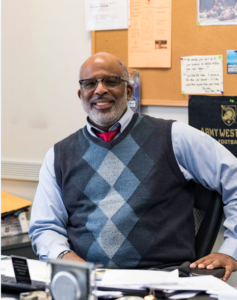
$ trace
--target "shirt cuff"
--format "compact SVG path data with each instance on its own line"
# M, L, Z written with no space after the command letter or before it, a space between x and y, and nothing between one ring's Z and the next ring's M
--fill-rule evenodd
M225 254L233 258L237 261L237 240L232 238L226 238L223 243L218 252L221 253Z
M64 251L69 250L71 252L75 253L66 245L57 245L57 247L54 247L54 249L51 248L49 252L49 250L46 246L42 246L39 252L41 255L40 254L39 258L41 261L45 261L49 259L57 259L60 254ZM42 249L43 248L45 249Z
M64 246L59 246L61 247L57 247L57 249L55 249L52 251L50 251L49 256L49 258L52 258L57 259L59 255L63 252L68 250L69 251L74 253L76 253L69 248Z

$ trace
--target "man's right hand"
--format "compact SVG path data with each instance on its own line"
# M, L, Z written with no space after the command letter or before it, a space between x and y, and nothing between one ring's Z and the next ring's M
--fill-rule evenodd
M78 256L74 253L72 252L70 252L66 254L62 257L63 261L64 259L77 261L84 262L86 261L84 260Z

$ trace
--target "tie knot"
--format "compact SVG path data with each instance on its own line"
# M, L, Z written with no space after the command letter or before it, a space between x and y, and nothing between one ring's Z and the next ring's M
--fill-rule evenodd
M102 133L97 130L93 128L93 130L95 134L106 142L109 142L113 140L116 135L120 132L121 125L119 125L115 131L110 131Z

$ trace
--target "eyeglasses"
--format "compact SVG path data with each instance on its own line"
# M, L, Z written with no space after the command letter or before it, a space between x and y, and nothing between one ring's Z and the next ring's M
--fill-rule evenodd
M92 78L87 79L79 80L79 82L82 88L88 90L95 90L97 87L99 82L101 81L105 89L110 90L114 89L119 85L121 81L124 81L128 83L128 81L123 78L119 76L109 76L102 79L98 79Z

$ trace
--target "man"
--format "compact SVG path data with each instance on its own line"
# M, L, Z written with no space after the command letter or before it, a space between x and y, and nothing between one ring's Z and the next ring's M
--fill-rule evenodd
M222 194L227 219L225 224L227 228L224 242L219 253L213 253L191 264L191 267L195 267L211 269L224 266L226 270L223 280L227 280L232 271L237 270L237 184L237 159L222 146L209 136L180 122L168 121L132 113L126 103L132 97L133 87L129 84L127 70L124 64L116 57L107 53L99 53L89 58L82 66L80 72L80 88L78 95L87 114L87 125L50 149L41 168L39 184L33 205L30 230L33 247L41 259L56 258L102 263L109 268L140 268L163 267L181 264L185 261L194 261L194 225L192 212L194 200L193 181L199 182L208 188L215 189Z

